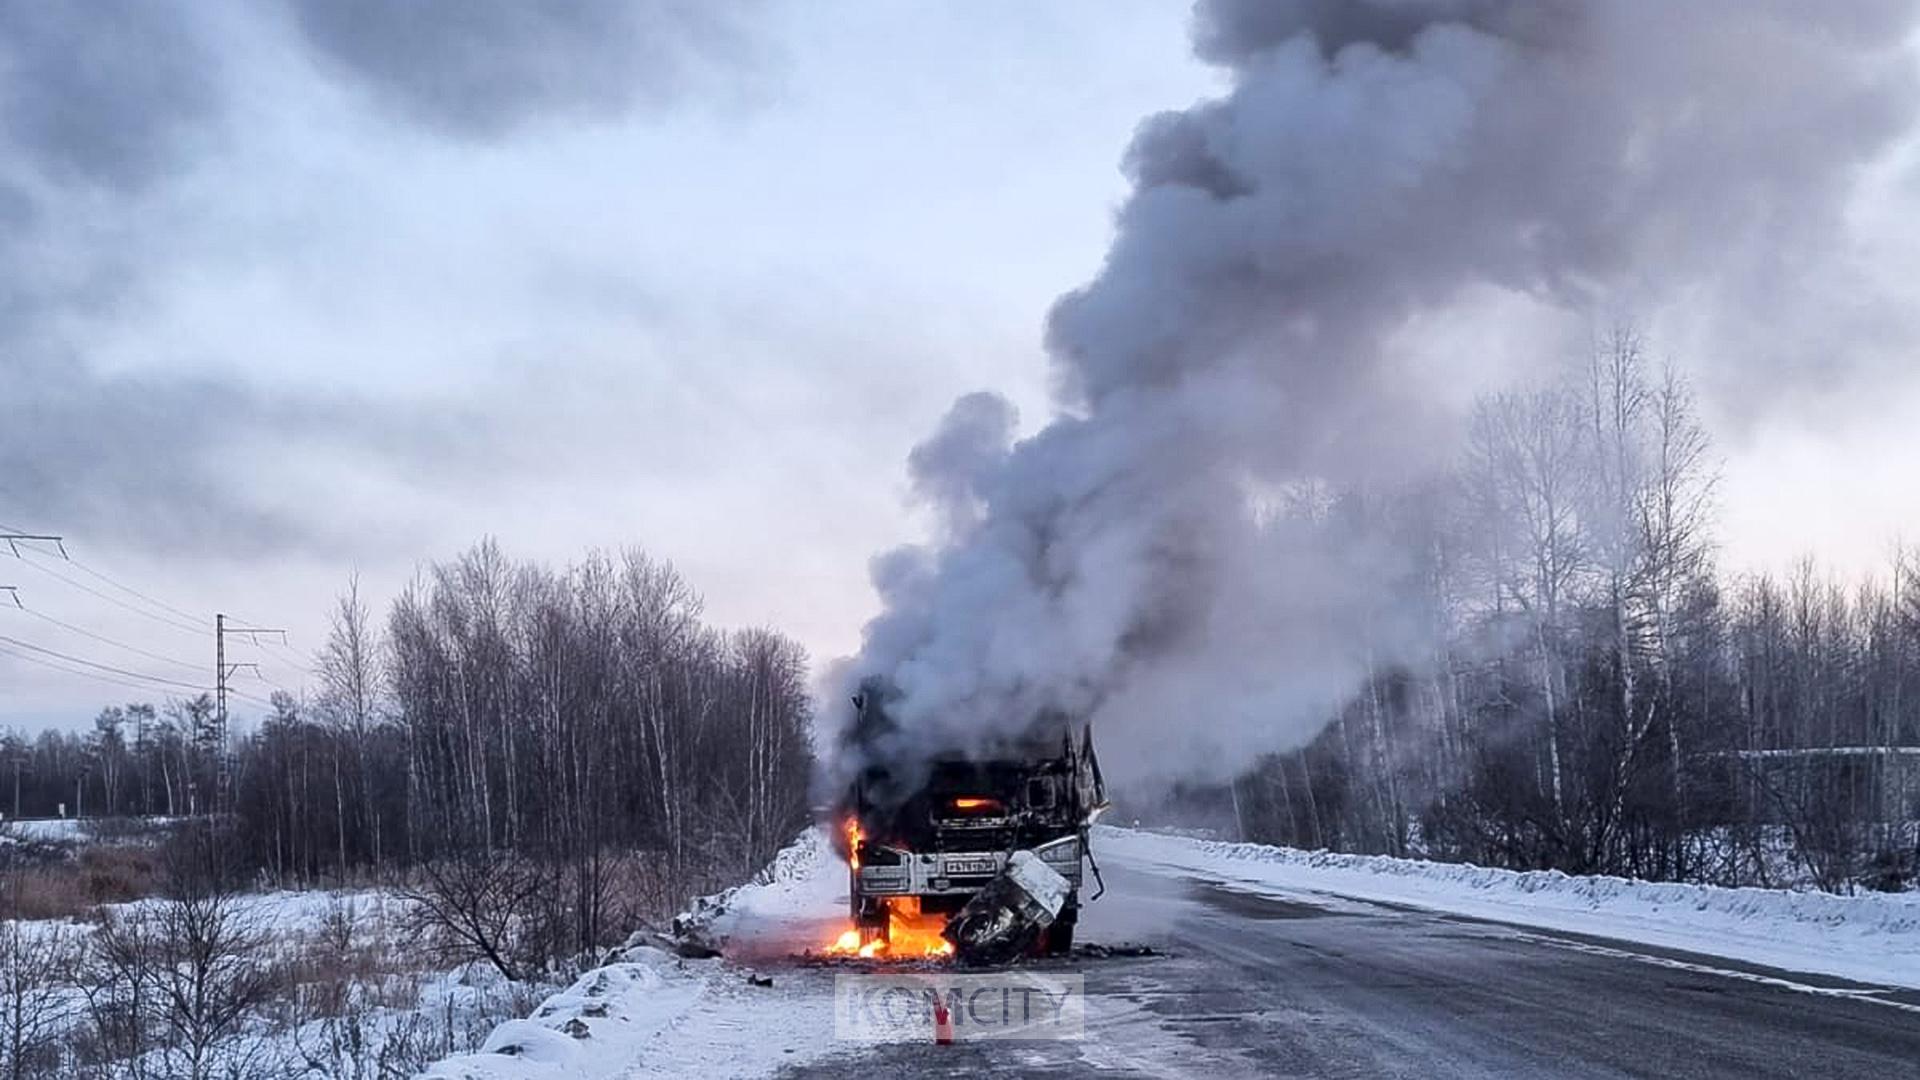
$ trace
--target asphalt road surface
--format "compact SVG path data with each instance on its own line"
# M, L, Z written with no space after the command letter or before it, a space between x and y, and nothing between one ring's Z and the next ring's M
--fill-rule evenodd
M1079 931L1083 943L1143 942L1166 956L1061 959L1042 968L1086 977L1087 1025L1081 1042L862 1045L783 1073L784 1077L1511 1077L1920 1077L1920 993L1779 971L1678 952L1478 921L1313 893L1258 895L1161 866L1109 857L1103 865L1110 892L1085 910Z

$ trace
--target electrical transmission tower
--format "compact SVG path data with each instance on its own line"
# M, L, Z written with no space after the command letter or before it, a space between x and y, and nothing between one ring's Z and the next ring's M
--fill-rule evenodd
M5 541L13 555L19 557L20 553L18 543L25 541L36 541L54 544L63 558L70 558L64 546L64 536L41 534L32 534L0 529L0 541Z
M216 727L218 743L216 804L222 811L231 809L231 745L229 739L228 706L228 679L233 672L243 668L252 668L257 675L260 669L256 663L246 662L228 663L225 658L225 637L230 634L245 635L256 641L261 634L278 634L286 644L286 630L273 628L241 628L228 626L225 613L216 613Z
M10 551L16 558L20 558L19 542L35 542L52 543L64 558L70 558L65 550L63 536L46 534L33 534L0 529L0 541L5 541ZM0 586L0 592L7 592L17 607L25 608L18 596L16 586Z

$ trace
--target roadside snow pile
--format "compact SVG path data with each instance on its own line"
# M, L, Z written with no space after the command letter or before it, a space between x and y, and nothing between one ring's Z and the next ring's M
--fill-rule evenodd
M465 1080L560 1077L597 1077L622 1075L640 1055L643 1046L690 1012L708 988L699 965L689 965L660 950L645 946L629 951L627 959L590 972L566 990L549 997L529 1019L508 1021L494 1030L477 1053L446 1058L426 1071L425 1077Z
M1787 969L1866 981L1920 987L1920 893L1836 896L1827 893L1645 882L1607 876L1577 877L1554 871L1523 872L1417 860L1304 851L1253 844L1204 841L1104 826L1095 828L1095 854L1102 859L1163 865L1269 890L1305 891L1398 904L1509 923L1607 937Z
M847 925L848 872L824 830L814 827L783 851L753 882L695 904L696 910L704 910L704 927L732 959L749 961L791 957L810 948L817 950L833 940Z
M747 883L693 901L687 912L676 918L675 923L704 927L735 923L741 914L774 914L784 916L821 899L826 893L839 892L843 899L847 881L835 872L839 864L824 831L816 827L805 831Z
M568 989L548 998L529 1018L501 1024L477 1052L446 1058L422 1075L433 1080L542 1080L684 1076L690 1074L742 1077L759 1075L818 1056L832 1048L832 1029L817 1012L795 1006L796 1000L816 1001L831 990L822 971L785 972L770 980L736 964L742 953L729 946L729 959L686 959L646 941L647 935L638 934L610 963L583 976ZM783 851L750 883L698 900L674 922L719 941L784 939L790 929L845 915L845 876L824 834L811 829Z

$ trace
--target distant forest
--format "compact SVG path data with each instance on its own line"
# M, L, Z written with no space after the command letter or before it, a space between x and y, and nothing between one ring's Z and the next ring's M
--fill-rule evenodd
M595 555L564 571L511 562L489 541L423 574L377 623L351 586L332 613L330 636L314 661L319 691L310 703L277 692L262 723L234 736L224 781L210 697L107 707L85 733L0 734L0 810L13 817L211 814L222 822L230 857L279 884L298 885L501 853L521 853L544 865L611 874L613 852L645 852L643 862L625 868L661 904L757 869L805 824L812 762L806 655L796 643L770 630L723 633L702 624L699 596L673 568L633 551L614 558Z
M1247 838L1311 848L1468 860L1485 865L1733 884L1811 884L1831 890L1906 887L1920 857L1920 553L1892 549L1879 580L1843 584L1805 560L1784 577L1719 574L1713 556L1715 458L1682 375L1649 362L1641 339L1621 330L1558 384L1485 398L1472 411L1463 459L1442 483L1390 494L1305 488L1275 516L1275 544L1346 545L1390 535L1394 550L1420 553L1382 593L1382 611L1356 613L1355 627L1410 619L1430 627L1431 655L1375 666L1364 686L1308 748L1264 759L1218 800ZM1355 655L1374 655L1365 629L1350 632Z

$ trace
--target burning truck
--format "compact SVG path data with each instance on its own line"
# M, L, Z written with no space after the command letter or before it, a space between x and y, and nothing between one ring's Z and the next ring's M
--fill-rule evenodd
M1052 955L1071 950L1079 909L1084 866L1099 874L1088 846L1089 827L1108 804L1088 725L1076 732L1063 715L1041 717L1020 740L1003 740L968 755L950 754L926 758L867 753L839 809L842 849L848 861L851 929L843 934L834 951L893 957L957 955L963 962L998 963L1025 953ZM886 692L871 682L853 699L857 714L851 736L871 746L890 744L899 730L885 710Z

